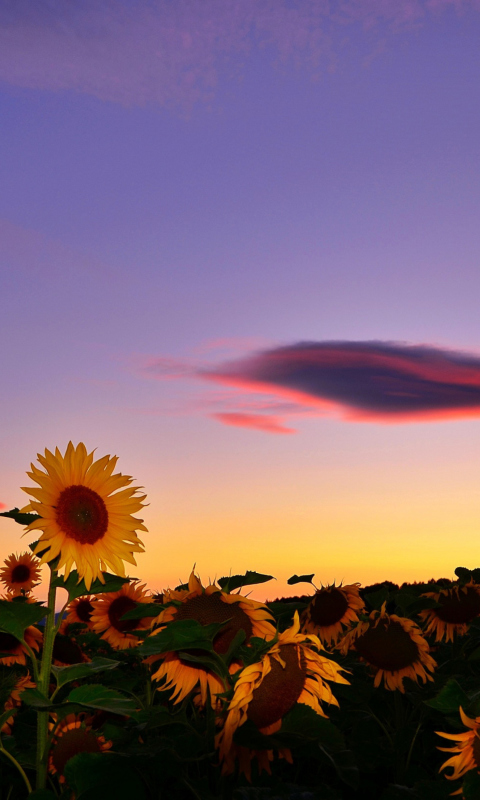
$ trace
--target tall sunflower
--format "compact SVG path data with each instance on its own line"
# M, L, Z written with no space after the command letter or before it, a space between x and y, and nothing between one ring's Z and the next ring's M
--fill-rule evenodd
M243 669L235 685L234 696L229 704L223 730L216 736L216 745L219 750L220 759L223 763L222 771L224 775L233 772L235 761L239 760L240 767L250 781L250 763L254 754L242 752L233 741L234 732L248 720L252 721L261 733L268 735L281 729L283 717L299 702L308 705L318 714L327 717L320 703L339 705L327 681L348 684L348 680L340 674L344 669L334 661L319 654L323 647L317 636L300 633L299 612L295 612L294 621L291 627L283 632L260 661ZM261 751L259 766L269 772L272 755L269 751ZM291 756L287 749L280 754L290 760Z
M427 623L425 630L426 634L436 634L435 642L439 642L445 637L446 641L453 641L454 635L461 636L467 633L470 622L480 615L480 585L471 581L462 587L457 585L443 589L438 592L427 592L420 596L433 599L441 605L437 607L423 610L419 612L419 616Z
M364 603L359 594L360 583L337 587L335 583L317 590L301 617L302 631L314 634L324 643L335 644L343 633L344 628L358 621L358 612L364 610Z
M50 726L52 740L48 763L50 774L57 774L60 784L65 782L64 772L67 763L74 756L82 752L95 753L100 753L112 748L112 741L106 741L104 736L96 733L91 726L92 719L84 711L79 714L70 714L63 718L60 723L52 722Z
M399 689L404 694L403 678L407 677L417 682L419 677L425 682L433 679L425 670L434 671L436 663L429 654L429 645L422 635L418 626L409 619L385 612L386 602L379 611L372 611L369 617L369 621L361 622L344 636L337 647L344 656L352 648L360 658L376 670L374 686L379 687L383 677L385 688L389 690Z
M30 592L37 585L40 580L39 560L26 551L20 555L12 554L4 561L5 565L0 572L0 579L10 594L17 595Z
M269 640L274 638L276 630L273 625L274 619L265 605L236 594L229 594L213 584L204 588L200 580L192 571L188 584L188 590L166 590L163 594L163 603L169 603L174 600L178 605L168 605L155 620L155 624L161 625L157 632L168 622L175 620L194 619L203 625L226 622L213 641L214 650L220 655L226 654L237 632L243 630L246 635L246 644L252 636ZM207 701L207 686L213 703L217 694L225 692L226 688L220 678L212 672L180 658L175 652L170 652L161 657L162 663L158 670L152 675L152 680L159 681L166 678L162 690L173 690L171 697L178 704L196 687L200 686L200 702L203 706ZM240 666L235 661L231 667L231 671L236 671ZM146 660L150 663L157 661L158 656Z
M25 665L28 652L23 644L11 634L0 631L0 653L4 654L0 659L0 663L10 666L16 663ZM39 647L43 640L42 634L35 626L28 626L24 632L24 638L25 642L31 650L38 652Z
M70 442L63 457L57 447L54 454L46 449L45 456L38 454L38 459L44 471L32 464L28 476L41 487L23 487L34 499L21 511L38 513L41 518L29 524L27 531L43 530L34 552L41 555L41 563L49 562L59 556L58 569L64 567L67 578L74 564L88 589L96 578L103 582L103 572L110 568L115 574L126 576L123 561L136 565L134 552L143 552L143 547L135 532L139 530L146 531L143 521L131 516L142 508L145 495L136 495L137 488L127 488L133 479L120 473L112 474L118 459L107 455L93 462L93 452L88 454L82 442L76 447Z
M439 772L448 767L452 767L453 771L451 775L444 775L449 780L456 780L461 778L469 771L473 769L480 771L480 717L471 719L464 712L461 706L459 711L462 722L469 730L462 733L450 734L436 731L437 735L455 741L456 745L451 748L438 747L439 750L456 754L451 757L441 766ZM462 788L451 794L456 795L462 794Z
M93 609L90 620L90 627L99 634L116 650L132 648L138 644L138 639L132 632L136 630L144 630L149 628L151 624L151 618L127 620L122 619L123 615L136 607L138 603L150 603L150 598L145 590L145 585L139 586L137 581L130 583L124 584L119 591L102 594L92 601Z

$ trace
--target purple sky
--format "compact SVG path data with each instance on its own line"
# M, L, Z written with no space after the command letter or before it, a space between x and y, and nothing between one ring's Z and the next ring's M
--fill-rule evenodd
M441 406L473 408L472 419L400 426L360 425L334 420L282 393L290 379L283 375L273 391L252 392L218 380L191 379L192 368L219 374L227 362L239 364L308 342L432 350L480 359L480 49L480 3L443 0L301 0L179 0L172 2L5 0L0 2L0 195L2 390L0 501L9 506L23 502L17 488L37 451L83 440L90 449L119 454L121 470L137 477L151 498L149 525L156 540L167 532L184 548L184 530L212 521L212 541L218 542L227 519L246 509L254 487L265 499L252 507L250 521L265 519L264 554L253 551L247 567L269 572L265 554L272 545L277 517L292 476L284 465L297 465L297 475L320 475L337 459L335 479L346 494L361 469L366 508L374 508L379 464L400 490L411 474L409 457L428 477L422 514L453 481L451 519L464 512L469 477L478 466L476 400L452 399L448 375L434 381L443 384ZM314 529L323 504L312 483L312 495L295 500L310 509L307 523L293 516L288 524ZM233 537L219 554L218 572L238 571ZM470 544L478 527L478 500L469 496L464 526ZM414 525L423 491L419 481L406 524ZM390 510L378 522L378 536L388 529ZM170 579L169 565L162 561L158 581ZM334 542L335 520L328 520L328 534ZM386 572L396 556L385 551ZM159 363L169 380L156 380Z

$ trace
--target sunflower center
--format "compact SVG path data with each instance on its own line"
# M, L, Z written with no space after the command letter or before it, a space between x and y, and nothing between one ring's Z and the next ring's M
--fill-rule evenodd
M4 632L0 632L0 653L14 653L19 649L20 643L13 635Z
M439 608L432 609L439 619L447 623L460 624L470 622L480 614L480 594L472 587L466 587L466 593L460 590L458 594L454 591L448 595L440 595L438 602L442 604Z
M79 619L83 622L88 623L90 620L91 615L93 611L93 606L91 602L87 600L80 600L76 606L75 611Z
M83 656L82 651L78 644L73 641L69 637L57 634L54 641L53 652L53 658L65 664L69 665L81 663L83 662Z
M358 654L371 664L380 669L391 671L399 670L411 666L417 659L419 655L419 650L417 645L412 639L409 633L405 631L400 623L396 621L381 619L375 627L369 627L367 631L356 639L354 646Z
M101 747L95 735L92 731L81 728L77 728L66 731L59 737L52 751L52 761L55 768L60 775L63 775L64 770L67 763L72 757L79 753L84 752L96 753L101 752Z
M260 729L265 728L283 718L293 707L297 701L304 687L306 678L305 660L298 653L297 646L293 644L281 645L279 655L285 663L285 668L274 658L270 657L271 670L263 679L260 685L253 691L253 700L248 704L247 717Z
M72 485L62 491L58 500L56 508L56 520L62 531L69 537L82 544L93 544L104 536L108 527L108 513L103 499L94 491L82 485Z
M131 631L137 628L139 621L137 620L123 620L121 619L123 615L137 606L137 603L132 599L125 595L121 595L113 600L110 605L108 611L108 617L111 626L121 633Z
M225 626L216 636L213 641L214 650L220 654L226 654L238 630L244 630L246 635L246 642L251 637L253 629L251 620L247 613L240 608L238 603L229 604L223 601L220 592L215 592L210 595L203 593L188 600L178 608L175 619L194 619L203 625L226 622Z
M336 624L341 620L348 608L348 602L343 593L336 587L331 590L321 590L316 594L311 602L310 611L310 615L312 620L316 625L324 627Z
M18 564L12 569L11 582L14 583L23 583L29 580L31 573L30 569L27 565L23 564Z

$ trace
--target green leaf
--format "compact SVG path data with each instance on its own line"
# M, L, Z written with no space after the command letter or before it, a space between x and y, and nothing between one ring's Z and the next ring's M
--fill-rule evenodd
M458 713L459 705L467 709L469 702L469 697L455 679L451 678L434 698L423 702L428 706L444 714Z
M347 750L336 751L330 754L326 748L320 746L320 749L333 765L339 778L345 783L353 789L357 789L359 782L359 771L353 751Z
M299 576L295 574L295 575L291 576L287 581L287 584L291 585L296 584L302 582L306 582L311 584L315 573L313 573L309 575L303 575Z
M383 603L390 599L390 593L387 587L383 587L376 591L365 594L364 598L370 607L375 610L380 610Z
M68 784L73 790L76 800L106 800L113 797L117 800L148 800L143 782L138 774L133 768L125 757L110 753L89 753L83 752L74 756L67 762L64 773Z
M464 584L469 582L471 578L472 574L470 570L464 567L457 567L454 571L458 578L461 584Z
M38 622L51 612L47 607L36 603L20 603L4 600L0 600L0 630L4 632L9 633L17 639L22 640L26 628Z
M474 582L479 583L480 581L480 568L476 568L472 570L471 575Z
M98 594L119 591L123 585L135 579L131 578L125 578L105 572L103 574L104 584L99 579L95 579L88 590L83 579L79 581L79 576L77 571L73 570L66 581L63 576L57 576L54 583L57 588L65 589L68 593L70 602L76 598L91 594Z
M21 696L24 703L35 708L42 709L49 709L53 706L50 701L46 696L42 694L39 689L35 688L24 689Z
M136 650L139 656L144 657L171 651L198 649L214 652L213 643L214 638L227 621L220 623L213 623L209 625L203 625L196 620L186 619L171 622L157 634L148 637Z
M329 720L318 715L311 707L298 702L291 711L283 718L281 730L274 736L282 741L287 739L291 742L293 737L300 744L306 740L314 740L330 751L342 751L346 748L343 736L339 729Z
M102 710L121 715L128 716L134 715L136 711L136 702L117 691L103 686L99 684L87 684L74 689L70 693L67 698L67 702L74 703L91 708Z
M35 514L31 513L21 513L17 507L9 511L0 513L0 516L13 519L14 521L23 526L28 526L32 522L38 519L40 519L40 515Z
M18 710L17 708L12 708L14 709L9 709L1 714L0 715L0 731L3 726L11 717L15 716Z
M76 665L60 667L52 665L52 671L56 677L58 688L70 682L84 677L88 677L93 673L109 670L113 669L121 664L122 662L100 657L95 657L91 662L76 664Z
M230 592L236 589L244 586L260 584L274 579L273 576L257 573L253 571L248 571L243 575L237 575L219 578L217 582L224 592Z
M166 606L158 603L153 603L149 604L145 603L139 603L136 607L123 614L121 618L123 620L135 620L150 617L157 617Z

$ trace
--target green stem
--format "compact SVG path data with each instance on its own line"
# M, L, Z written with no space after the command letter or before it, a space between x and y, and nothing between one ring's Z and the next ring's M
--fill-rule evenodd
M55 583L57 572L51 569L47 606L50 611L47 615L44 636L43 650L39 677L37 687L44 696L48 697L54 639L57 631L55 623L55 607L56 587ZM47 749L49 712L39 710L37 724L37 753L36 760L37 774L36 789L45 789L47 774Z
M22 639L22 644L26 650L31 660L32 665L32 669L34 682L38 685L39 678L38 667L38 662L35 654L33 650L29 646L26 641Z
M4 748L3 744L0 739L0 751L13 763L20 773L25 783L29 795L32 791L32 787L26 774L21 766L17 760Z

